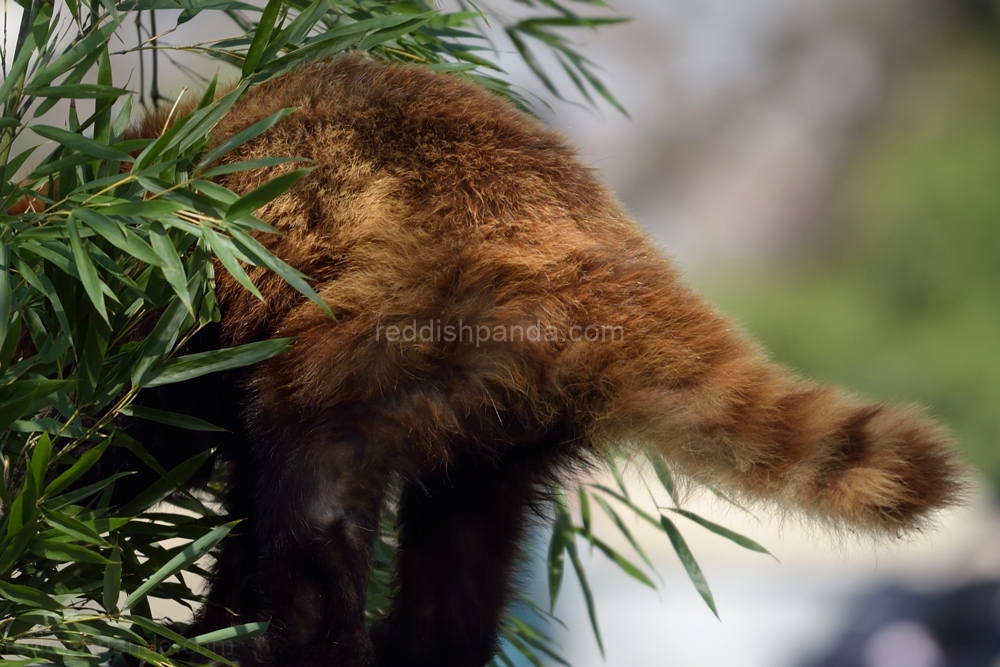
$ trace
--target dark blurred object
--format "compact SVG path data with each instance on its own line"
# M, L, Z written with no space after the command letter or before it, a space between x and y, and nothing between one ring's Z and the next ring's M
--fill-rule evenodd
M961 0L957 4L960 10L968 17L972 19L995 21L1000 15L1000 3L996 0Z
M892 585L862 599L857 606L850 628L825 656L803 663L801 667L993 667L1000 664L1000 582L982 582L934 594L919 594Z

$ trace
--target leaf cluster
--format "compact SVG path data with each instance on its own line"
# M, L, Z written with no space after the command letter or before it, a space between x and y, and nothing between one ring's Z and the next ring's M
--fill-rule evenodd
M120 426L123 416L198 431L222 430L198 418L146 408L134 402L142 390L259 362L285 350L291 341L274 340L196 354L185 353L186 342L222 317L215 296L215 271L221 267L259 298L247 269L266 267L325 309L306 277L270 253L258 239L276 230L253 214L309 173L308 161L284 155L217 166L221 157L269 129L295 110L283 109L215 147L209 133L250 86L276 76L303 62L353 49L467 75L519 101L490 54L486 22L498 21L529 65L553 93L558 91L527 45L530 39L551 50L582 95L618 104L561 32L564 28L593 28L615 20L582 17L557 0L521 0L528 17L510 21L467 3L449 14L422 0L380 3L369 0L271 0L262 8L236 0L18 0L24 11L13 52L0 51L4 78L0 86L0 212L25 203L23 214L0 213L0 452L0 652L2 665L51 664L72 666L120 663L123 653L155 665L184 665L205 659L232 664L219 648L265 631L266 624L252 624L188 639L154 616L151 600L168 600L191 609L203 602L196 581L209 575L202 560L235 526L216 511L219 488L190 491L185 485L213 454L206 450L169 470ZM212 79L192 112L171 119L156 139L129 139L135 94L113 78L112 59L132 51L195 52L236 66L240 83L222 95ZM653 580L590 531L590 499L612 518L650 569L651 565L609 499L639 513L622 484L620 492L598 487L581 488L582 524L575 525L565 502L558 503L549 562L553 606L558 595L566 553L583 585L596 634L596 614L575 542L581 536L646 586ZM169 45L165 38L176 28L122 51L122 26L137 13L177 9L176 26L206 14L230 18L235 35L200 44ZM551 615L525 597L504 626L505 649L495 663L511 665L516 654L539 666L546 658L564 664L540 625ZM109 503L115 485L129 472L99 475L101 458L114 448L124 448L158 473L160 479L119 508ZM369 594L369 620L382 617L391 598L395 527L389 514L381 529ZM295 168L241 196L214 183L213 176L286 163ZM699 570L666 516L654 521L668 533L693 579ZM39 119L61 101L69 107L64 127L49 125ZM28 132L45 141L15 153L14 148ZM580 5L602 5L598 0L573 0ZM702 576L699 589L713 605Z

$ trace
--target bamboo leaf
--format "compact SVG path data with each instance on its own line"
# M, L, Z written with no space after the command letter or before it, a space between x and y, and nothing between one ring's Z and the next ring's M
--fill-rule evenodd
M661 515L661 523L669 538L691 581L714 615L720 618L711 592L708 583L694 557L677 527L668 517Z
M10 316L12 297L12 292L10 278L9 249L9 244L5 242L0 242L0 349L3 348L10 327L12 323ZM6 363L6 360L0 360L0 363Z
M594 495L594 499L614 523L619 530L626 538L635 551L640 556L650 569L653 569L653 564L641 546L620 516L610 505L608 502L598 495Z
M58 562L87 563L105 565L111 562L102 556L84 547L73 544L64 543L52 540L42 539L31 548L32 553L44 558Z
M102 282L99 277L95 266L89 254L84 247L79 233L75 212L67 217L66 226L69 236L74 260L86 293L90 299L98 313L105 322L109 321L104 301L104 296L102 290Z
M30 86L24 91L30 95L45 98L70 99L94 99L117 98L123 95L128 91L113 86L93 84L66 84L68 85L44 86Z
M567 544L567 550L568 552L583 593L592 629L600 651L603 658L604 655L604 649L602 640L599 629L596 612L596 608L592 593L587 580L585 571L579 557L578 551L574 540L570 540Z
M95 446L89 449L72 465L45 488L44 495L48 497L52 497L64 490L88 471L100 458L111 442L111 438L106 438Z
M617 565L627 574L641 583L655 590L656 586L640 569L600 539L582 530L577 531L587 539Z
M237 522L231 522L217 528L206 535L193 542L160 568L145 582L134 591L124 602L123 609L130 609L152 592L163 580L188 566L202 556L206 554L228 534Z
M288 107L280 110L253 124L220 144L206 154L199 164L195 171L198 172L214 163L220 158L247 142L259 136L293 113L296 108ZM280 160L301 160L305 162L305 158L276 158Z
M241 251L257 265L266 267L273 271L294 288L319 306L331 318L335 317L331 309L318 295L306 281L301 273L272 254L255 239L239 229L231 228L231 232L234 243Z
M112 552L105 570L103 582L103 603L106 610L113 615L119 613L118 602L121 590L122 565L121 554L121 550L116 546Z
M267 46L274 29L278 15L284 4L284 0L269 0L265 6L255 31L253 39L246 54L242 70L242 77L245 78L254 72Z
M231 348L227 348L184 356L168 362L145 379L144 387L152 387L184 381L215 372L252 365L277 355L289 348L293 339L286 338L254 342Z
M159 222L153 222L149 228L152 249L160 260L159 268L162 272L164 277L190 315L194 316L194 309L187 285L187 276L184 269L177 246L169 237L167 232Z
M561 501L556 503L556 519L553 525L548 554L548 577L550 604L550 612L554 612L563 581L565 565L565 554L568 544L573 538L572 524L568 509Z
M0 595L9 600L32 607L36 609L42 609L52 611L59 611L64 607L59 602L52 597L34 588L15 584L8 582L0 581Z
M689 511L681 509L670 509L675 513L679 514L717 534L749 550L769 555L774 557L768 550L758 543L731 530L707 520Z
M197 454L170 470L167 477L159 479L119 510L119 514L123 516L135 516L165 499L175 492L182 488L183 484L192 476L210 459L214 452L210 449Z
M303 177L313 170L311 168L302 168L278 176L252 190L241 197L230 206L225 216L225 220L236 220L254 213L257 209L274 200L297 183Z
M99 535L99 530L96 524L88 524L64 513L56 510L48 509L43 506L41 509L46 522L53 528L75 539L99 546L110 547L111 545Z
M74 214L89 227L115 246L141 261L151 265L162 267L164 263L162 259L155 253L150 245L139 238L124 225L116 222L107 217L104 213L92 209L80 208L75 210ZM108 211L111 207L104 209ZM156 214L155 210L150 212Z
M201 419L187 415L140 406L131 405L121 410L121 414L194 431L227 432L227 429L221 428Z
M131 157L95 140L89 138L81 134L45 125L31 125L32 131L44 138L49 139L86 155L100 159L124 161L131 161Z

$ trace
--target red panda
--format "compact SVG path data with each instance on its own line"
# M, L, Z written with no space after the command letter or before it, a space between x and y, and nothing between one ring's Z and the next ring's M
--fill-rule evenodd
M211 379L191 396L213 396L209 409L227 411L236 426L230 512L248 519L238 537L225 541L198 628L208 630L240 622L271 620L270 629L239 656L243 667L290 665L370 667L483 667L493 656L519 546L534 500L581 461L599 461L610 449L653 453L678 471L745 499L771 502L837 525L888 535L920 526L932 512L955 502L962 478L946 432L916 408L862 403L843 391L806 382L768 360L759 347L689 287L563 138L507 102L460 77L353 56L311 64L251 89L212 132L216 145L285 106L298 111L224 159L229 162L275 155L311 158L316 170L256 214L283 232L258 239L306 276L337 317L332 318L276 276L255 268L249 274L265 298L258 301L220 267L217 288L223 318L213 345L230 346L273 337L295 337L292 349L237 376ZM364 624L365 588L380 512L393 482L401 484L396 597L387 618L369 631ZM291 166L222 175L217 181L242 195ZM154 114L137 125L134 136L156 136L165 118Z

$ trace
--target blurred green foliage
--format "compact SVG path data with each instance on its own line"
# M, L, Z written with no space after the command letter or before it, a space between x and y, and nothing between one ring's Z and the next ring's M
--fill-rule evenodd
M1000 267L1000 32L996 25L962 25L943 34L888 91L887 102L848 167L838 202L833 238L822 244L824 255L790 266L762 270L755 278L718 282L711 291L718 302L761 339L777 359L813 377L845 385L868 397L921 402L952 428L969 460L1000 486Z

